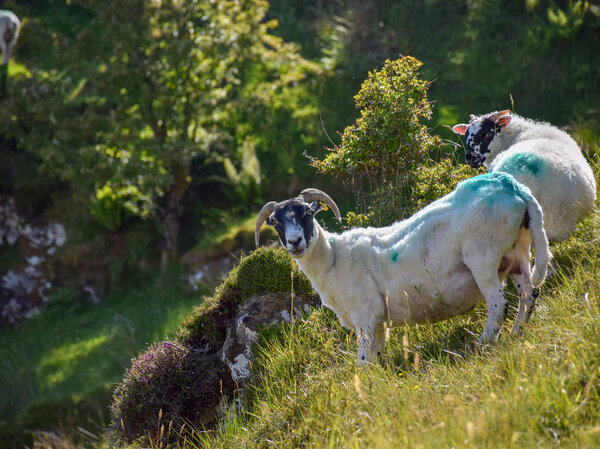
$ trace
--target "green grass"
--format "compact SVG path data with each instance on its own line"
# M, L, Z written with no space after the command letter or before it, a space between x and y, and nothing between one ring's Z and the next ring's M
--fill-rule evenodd
M492 448L533 447L599 447L600 438L600 215L597 211L568 242L553 247L565 268L545 284L535 312L521 337L511 337L505 328L496 344L479 351L474 343L485 322L485 309L482 305L471 314L437 324L392 330L382 362L363 368L357 367L355 336L342 329L333 314L319 309L307 319L286 327L278 333L265 335L259 347L255 368L260 380L247 397L245 408L216 432L196 434L195 447L360 447L395 448L469 447ZM513 297L510 319L514 319L517 304Z
M191 250L193 252L202 253L204 259L208 260L234 252L240 249L248 250L253 249L255 245L254 238L256 219L256 213L252 213L251 215L235 220L227 224L226 227L217 229L212 232L205 234ZM261 242L265 243L277 238L276 232L270 227L264 227L261 233Z
M0 413L0 436L2 436L2 420L13 430L23 424L28 424L35 429L48 430L73 423L96 432L107 425L110 396L116 382L120 381L132 358L149 344L175 335L182 318L206 291L189 295L185 290L185 276L176 267L141 288L111 294L98 305L82 305L73 297L70 308L63 297L58 303L39 315L24 322L17 329L4 329L0 334L0 397L2 397ZM77 407L82 401L94 411L78 412ZM49 413L43 412L35 420L31 416L47 408L54 411ZM68 299L74 293L58 292ZM81 423L77 417L77 413L86 415ZM85 422L90 416L94 422Z

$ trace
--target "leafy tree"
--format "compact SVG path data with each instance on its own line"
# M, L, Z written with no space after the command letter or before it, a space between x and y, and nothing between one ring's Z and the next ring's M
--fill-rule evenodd
M150 200L145 207L131 212L153 216L161 223L164 239L163 262L176 255L183 197L190 184L190 167L193 159L236 157L236 119L240 111L264 102L276 90L303 77L302 72L306 65L294 48L268 32L276 23L263 21L268 4L263 0L219 1L200 0L192 2L172 0L147 2L142 0L111 1L95 0L78 0L74 2L96 13L95 25L99 31L83 30L79 36L78 54L90 53L94 48L108 59L99 58L96 71L90 75L89 84L94 95L104 98L109 109L107 120L111 123L98 133L98 143L93 149L111 162L114 169L101 188L128 189L135 184L141 196Z
M43 162L41 169L52 177L68 182L78 197L85 202L98 222L114 231L132 216L154 219L160 226L163 237L163 265L177 254L183 199L191 183L191 165L204 163L213 170L220 164L221 171L208 178L220 180L247 204L261 178L250 122L269 105L269 101L304 78L314 67L298 55L297 48L269 32L278 22L264 20L268 3L262 0L187 1L179 0L73 0L69 5L88 20L71 31L72 37L51 32L38 22L32 20L24 34L45 36L53 41L57 69L43 70L33 68L15 80L15 90L5 102L0 133L16 145L40 156Z

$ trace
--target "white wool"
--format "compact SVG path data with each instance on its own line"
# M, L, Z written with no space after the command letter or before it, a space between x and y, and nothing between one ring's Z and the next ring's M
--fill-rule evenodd
M541 208L530 192L506 174L489 174L476 177L459 184L455 191L431 204L407 220L382 228L356 228L337 235L324 230L315 220L311 240L304 254L297 256L288 249L319 294L324 304L335 312L344 326L355 330L359 336L358 362L368 361L371 353L381 353L385 340L385 324L401 325L436 321L467 312L484 298L488 306L488 320L479 341L483 343L495 340L505 317L506 299L503 293L503 282L510 274L520 293L521 307L512 332L519 333L521 325L527 321L536 297L533 286L542 283L550 255L543 225ZM536 264L532 275L529 264L531 239L536 249ZM528 228L523 225L526 214L529 218Z
M503 171L512 174L516 180L529 188L542 207L544 215L545 230L550 241L561 241L567 239L582 219L593 209L596 197L596 185L593 173L576 142L565 132L547 123L537 122L512 113L510 124L496 136L489 147L491 151L484 164L490 172ZM542 158L545 162L541 173L536 174L511 162L520 154L528 154Z

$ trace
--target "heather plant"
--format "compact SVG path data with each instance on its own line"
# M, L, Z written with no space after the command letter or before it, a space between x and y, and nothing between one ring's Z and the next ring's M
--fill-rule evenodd
M281 248L261 247L241 259L211 297L204 298L202 304L183 320L177 341L167 341L150 346L147 350L134 359L124 378L114 391L112 407L112 428L116 441L128 443L141 438L143 444L148 436L154 443L168 444L185 439L183 426L210 427L215 423L219 404L222 396L232 398L235 386L226 365L221 361L220 352L230 327L240 307L250 298L269 293L292 293L307 298L316 296L308 279L304 276L285 250Z
M166 341L151 346L143 353L134 359L123 380L117 387L114 393L112 408L112 428L117 431L118 440L130 442L141 437L149 436L166 444L175 440L186 423L208 425L215 421L215 409L218 405L221 397L221 392L232 389L231 380L223 365L215 354L210 355L187 346Z

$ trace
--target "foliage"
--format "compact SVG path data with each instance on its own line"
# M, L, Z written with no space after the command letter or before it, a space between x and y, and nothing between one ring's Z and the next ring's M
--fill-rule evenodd
M144 197L137 186L129 185L119 188L106 183L104 186L96 191L96 196L92 200L90 210L95 219L101 224L110 230L113 231L119 228L130 218L136 215L144 218L149 212L149 208L143 205L148 202L148 197Z
M156 202L154 213L159 219L165 238L165 249L173 255L177 252L181 201L191 181L190 166L193 159L200 157L208 160L216 156L235 155L230 146L231 135L237 130L229 124L238 120L240 110L267 101L272 90L302 79L302 59L295 55L294 48L268 33L275 23L262 21L267 4L261 0L247 0L243 2L170 2L151 3L135 0L120 2L118 7L110 3L91 0L77 2L96 12L98 25L104 29L100 40L89 33L80 36L80 52L100 43L109 60L100 62L100 70L94 76L95 89L113 103L110 131L100 134L100 151L118 153L124 146L131 155L114 159L115 165L124 167L135 161L150 162L137 164L135 174L116 170L109 180L117 184L134 182L140 191ZM261 179L244 177L236 181L247 184ZM146 178L160 179L163 173L168 176L157 183ZM258 167L254 158L254 175ZM122 23L132 23L124 28Z
M226 367L215 354L209 355L188 346L180 346L172 342L166 341L151 346L133 361L122 382L118 384L113 396L112 410L112 426L120 440L127 442L149 435L155 440L167 445L172 437L176 439L184 426L193 423L211 424L215 418L214 409L220 400L221 392L231 388L223 383Z
M400 217L408 217L429 204L454 190L458 183L475 175L479 172L465 164L456 166L450 158L444 158L438 161L426 161L408 177L410 188L406 186L392 183L379 186L369 194L362 194L361 198L366 204L366 213L360 214L349 212L346 217L346 225L351 226L364 226L376 223L380 224L396 222Z
M345 219L350 226L388 224L409 215L452 190L458 182L477 172L467 167L454 168L449 158L443 158L437 163L428 159L442 145L439 137L430 135L427 127L419 123L419 118L431 118L431 105L426 96L429 83L418 78L422 62L407 56L394 61L387 60L382 69L370 72L355 99L361 115L353 125L347 127L342 135L341 145L335 146L323 160L312 159L312 163L320 172L340 177L355 185L361 210L357 213L351 211ZM365 182L370 190L363 191Z
M227 176L236 189L238 196L245 205L251 206L255 204L257 197L260 198L259 189L262 178L261 174L260 163L256 155L255 144L248 139L243 142L239 151L241 162L241 168L237 170L230 158L224 158L224 166Z
M425 126L419 123L419 118L431 118L431 106L426 97L428 83L418 78L419 70L423 63L409 56L393 61L387 60L381 70L371 71L355 97L356 107L360 109L361 116L357 119L355 124L347 127L342 135L341 145L335 146L323 160L313 161L313 165L322 173L330 174L347 179L360 178L378 184L394 179L402 182L418 165L421 160L440 145L439 139L430 135Z
M75 0L62 10L86 19L63 34L48 30L47 24L35 18L28 22L24 42L26 55L33 35L51 36L60 69L41 70L36 59L26 72L13 76L11 93L0 115L4 116L0 133L17 147L38 155L42 161L41 168L52 178L67 182L86 202L99 222L111 230L117 229L131 215L154 219L164 237L164 260L177 254L180 223L185 203L183 199L192 181L192 165L202 163L209 169L225 164L229 178L229 195L251 209L260 179L260 167L252 142L258 141L249 123L257 121L257 114L272 107L271 100L293 84L299 84L315 67L300 57L296 47L269 33L277 21L263 21L268 4L262 0L178 2ZM222 183L227 180L214 170L203 181L207 183ZM117 197L106 195L105 189L111 189ZM242 168L234 171L239 157Z

